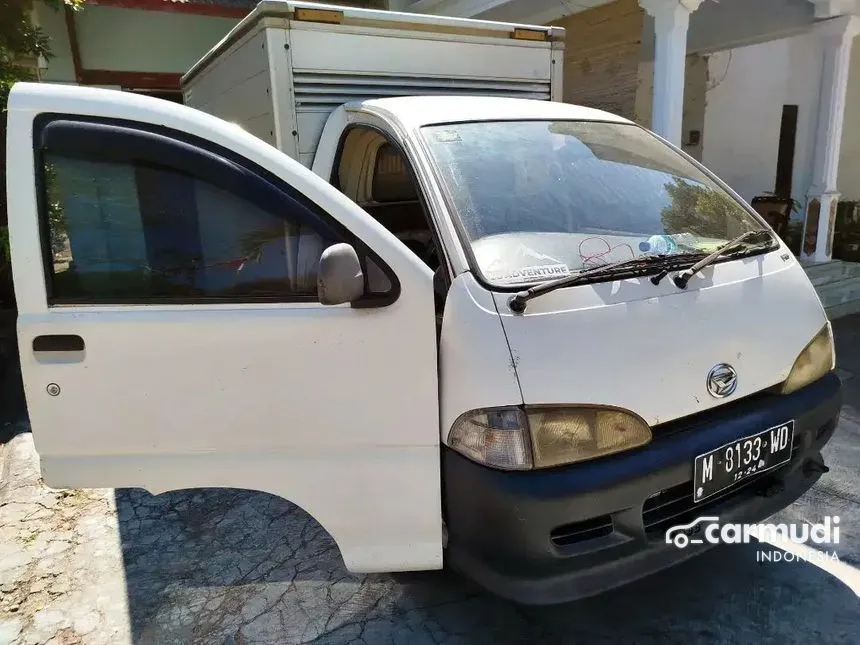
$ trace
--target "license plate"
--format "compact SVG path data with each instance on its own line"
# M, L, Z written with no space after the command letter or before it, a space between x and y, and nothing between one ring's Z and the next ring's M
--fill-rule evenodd
M694 502L700 502L726 489L747 479L777 467L790 460L793 442L794 421L792 420L759 433L730 442L716 449L695 457L694 466Z

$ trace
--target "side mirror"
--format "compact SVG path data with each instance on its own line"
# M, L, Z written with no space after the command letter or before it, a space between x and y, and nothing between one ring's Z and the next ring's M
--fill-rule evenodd
M325 305L336 305L352 302L364 294L364 278L359 259L355 250L351 245L344 243L338 243L325 249L320 258L317 284L319 301Z

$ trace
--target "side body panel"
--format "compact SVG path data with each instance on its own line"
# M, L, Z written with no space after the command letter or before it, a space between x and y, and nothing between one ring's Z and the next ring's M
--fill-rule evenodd
M8 145L10 226L15 285L20 311L18 333L27 403L45 480L52 486L141 487L154 492L197 487L237 487L267 492L293 501L314 516L335 538L350 571L430 570L442 564L437 360L431 273L402 243L326 182L259 139L213 117L168 102L117 92L74 87L20 84L12 91ZM32 120L41 113L114 119L168 128L220 145L279 178L307 198L378 255L399 279L401 294L391 305L371 308L328 307L315 302L233 302L226 304L49 304L39 216ZM80 352L36 351L37 336L77 335L86 343Z
M466 411L487 407L521 405L523 400L517 377L518 354L512 357L492 295L476 282L472 274L467 272L459 275L453 282L447 296L440 343L440 414L442 442L447 444L448 434L455 420Z
M207 68L194 78L194 82L183 87L183 99L186 105L236 124L266 142L289 152L280 145L280 130L288 124L279 122L280 115L273 97L281 93L277 78L272 76L270 30L259 28L245 34L233 44ZM283 48L279 52L283 58Z
M511 39L514 25L438 17L431 21L423 16L349 8L341 25L295 19L293 2L261 4L187 73L182 82L186 104L238 124L310 167L327 117L341 104L369 99L408 95L476 95L561 100L561 72L564 43L558 28L534 28L553 35L549 41ZM267 68L264 73L260 66L263 60Z

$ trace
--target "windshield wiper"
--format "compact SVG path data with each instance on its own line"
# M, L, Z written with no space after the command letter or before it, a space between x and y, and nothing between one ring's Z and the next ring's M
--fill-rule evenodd
M674 265L680 261L689 261L689 254L683 254L671 255L661 254L659 255L650 255L609 264L584 270L572 275L539 284L528 289L517 293L509 299L508 303L512 311L516 313L523 313L529 300L557 289L575 285L595 277L600 277L643 268L665 267L668 262Z
M768 247L773 238L768 230L762 229L747 232L727 242L689 268L675 275L673 279L674 284L680 289L686 289L690 278L704 268L715 262L732 249L751 238L760 237L766 235L768 239ZM764 245L764 241L760 244Z
M686 288L689 279L699 271L726 255L730 251L744 242L759 236L767 236L768 247L773 239L771 233L764 229L747 232L723 244L710 254L701 257L702 253L681 253L649 255L587 269L572 275L539 284L515 294L507 302L514 313L523 313L529 300L561 288L573 286L594 278L630 272L639 269L663 269L656 275L652 276L651 282L656 285L665 277L674 266L689 263L693 258L702 257L693 266L677 274L673 279L674 284L681 289ZM746 253L752 249L740 249ZM755 247L764 246L764 241Z

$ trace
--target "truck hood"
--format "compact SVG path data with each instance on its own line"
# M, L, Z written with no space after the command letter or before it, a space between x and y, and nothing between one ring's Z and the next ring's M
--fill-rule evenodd
M826 322L825 312L801 266L785 248L767 254L713 265L691 279L687 290L679 290L668 277L655 287L647 277L584 285L561 289L531 300L524 315L513 314L507 304L511 294L496 292L494 296L508 341L525 404L584 404L614 406L636 413L653 426L730 402L785 381L798 354ZM737 389L729 398L716 399L709 393L705 382L713 366L728 362L738 374Z

